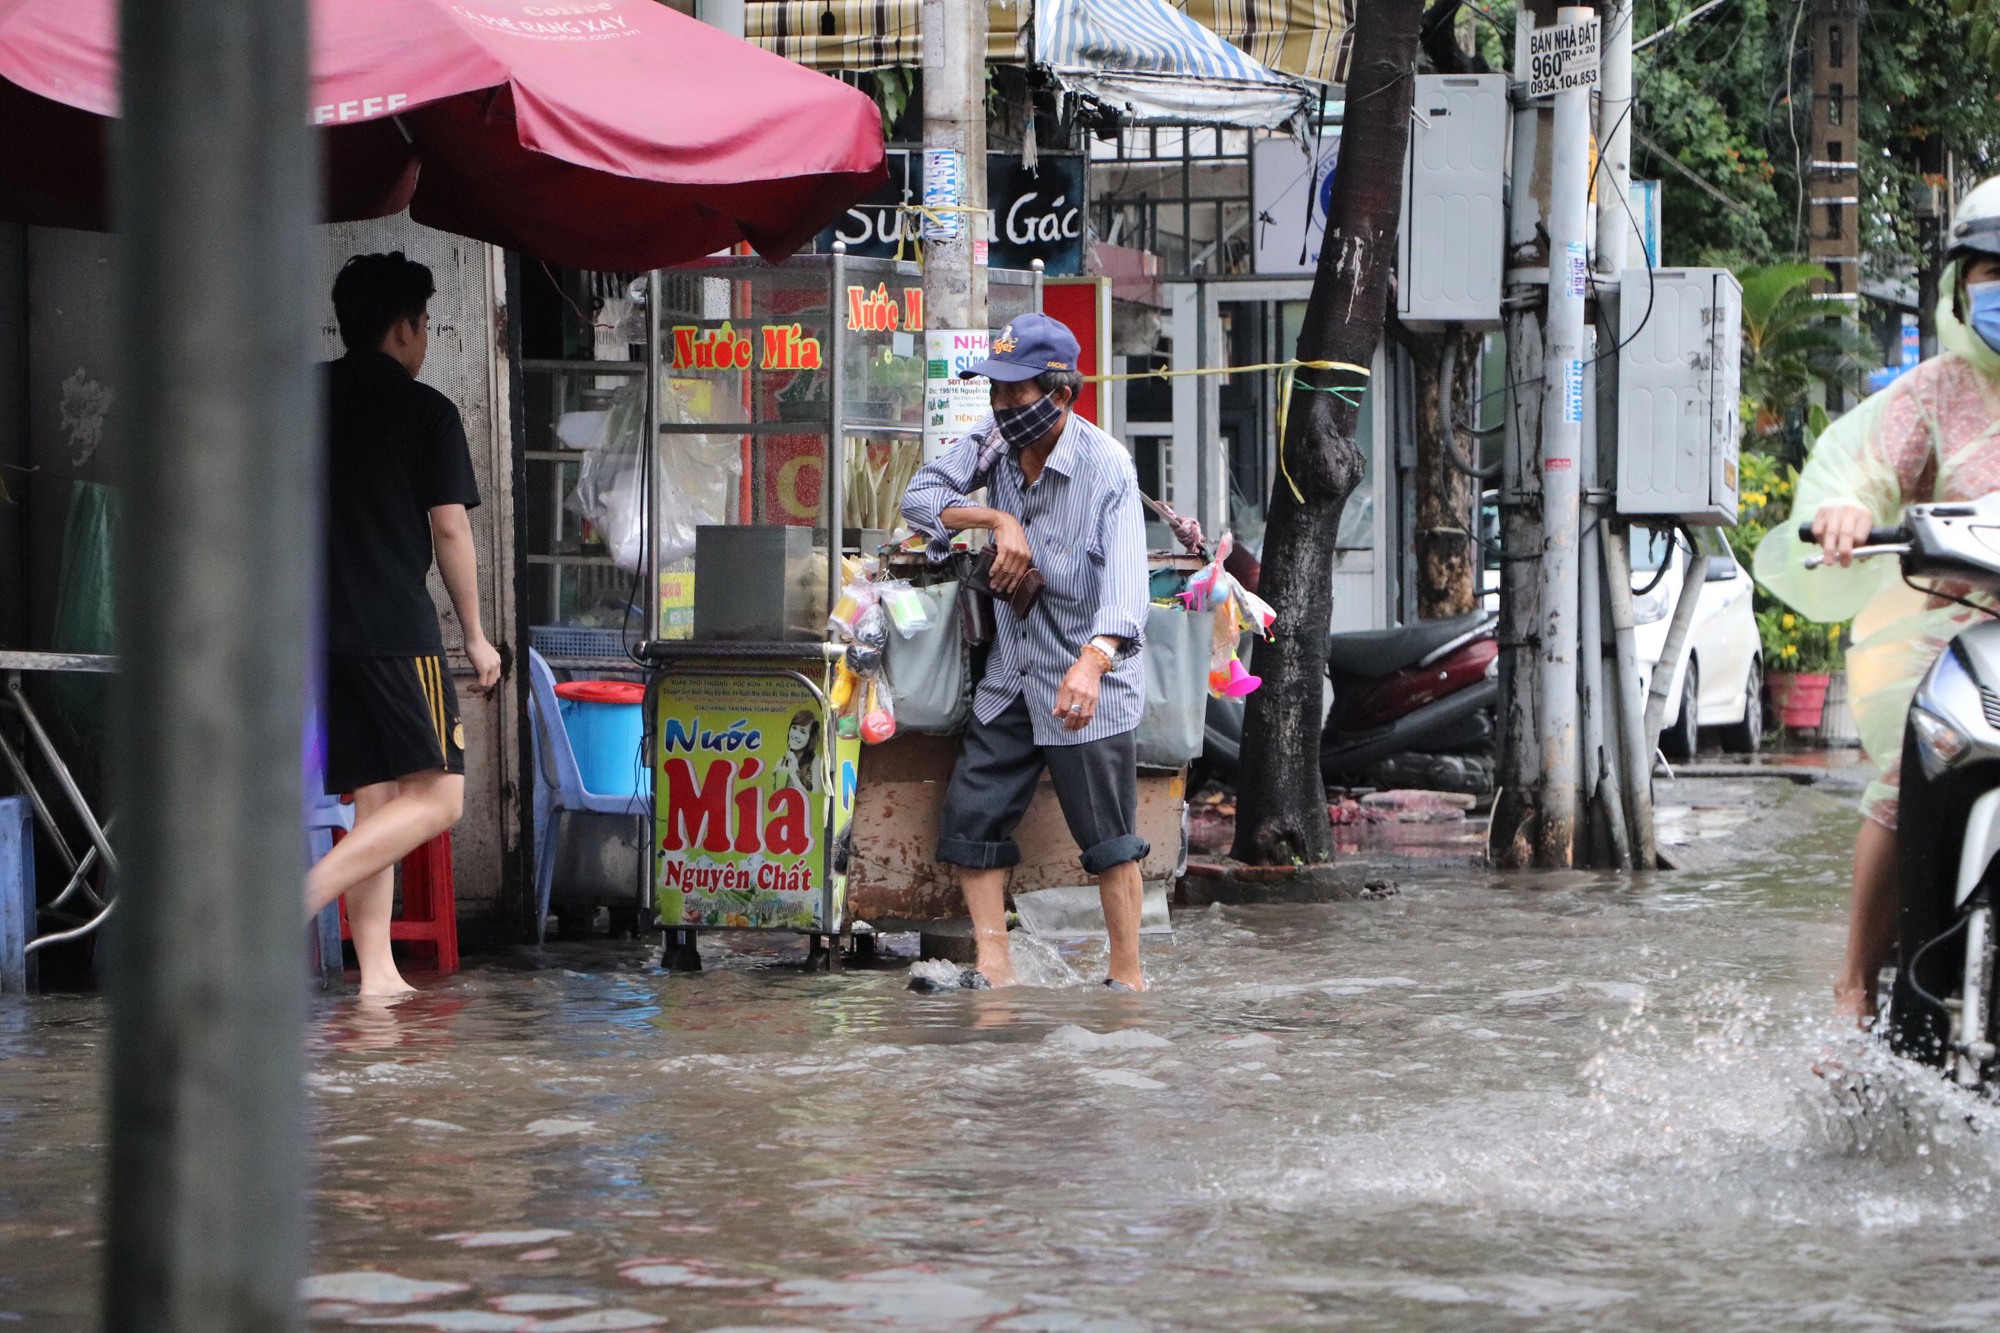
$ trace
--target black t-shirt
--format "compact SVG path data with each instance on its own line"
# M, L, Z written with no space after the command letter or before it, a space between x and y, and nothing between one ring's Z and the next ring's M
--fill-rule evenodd
M350 353L325 367L327 421L326 646L329 651L374 655L425 655L443 651L437 614L425 583L434 556L428 510L448 503L476 507L480 501L461 418L455 405L442 393L417 381L396 361L382 352Z

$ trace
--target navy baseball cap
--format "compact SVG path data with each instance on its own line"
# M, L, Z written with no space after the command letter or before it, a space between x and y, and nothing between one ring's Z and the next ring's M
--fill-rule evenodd
M1041 313L1030 313L1019 317L993 335L988 359L962 372L964 378L983 377L1002 382L1018 382L1032 379L1049 370L1077 371L1080 365L1080 344L1069 328L1060 321Z

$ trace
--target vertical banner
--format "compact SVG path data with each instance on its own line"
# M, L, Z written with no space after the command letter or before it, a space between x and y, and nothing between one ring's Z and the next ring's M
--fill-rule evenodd
M783 676L667 676L656 689L655 754L654 900L660 926L830 931L838 927L846 875L835 877L835 920L822 920L828 808L835 809L836 842L848 836L857 779L860 741L836 738L816 699L801 683Z
M929 462L942 454L990 413L990 383L985 378L961 379L963 372L987 358L991 333L983 330L932 330L925 332L926 360L924 435L924 459Z

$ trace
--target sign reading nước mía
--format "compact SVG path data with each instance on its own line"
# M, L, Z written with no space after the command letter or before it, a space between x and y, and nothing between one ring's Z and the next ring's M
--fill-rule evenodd
M845 875L834 878L834 921L823 920L829 802L833 802L835 840L846 836L856 790L860 741L834 737L816 699L802 684L783 676L668 675L656 689L655 748L654 903L663 927L838 929Z

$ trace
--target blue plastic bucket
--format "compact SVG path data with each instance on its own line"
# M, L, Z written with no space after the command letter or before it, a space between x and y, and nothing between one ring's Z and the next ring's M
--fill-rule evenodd
M643 708L641 702L609 702L591 698L563 697L586 692L576 687L624 684L592 681L558 685L558 704L585 790L598 796L636 796L651 789L643 761Z

